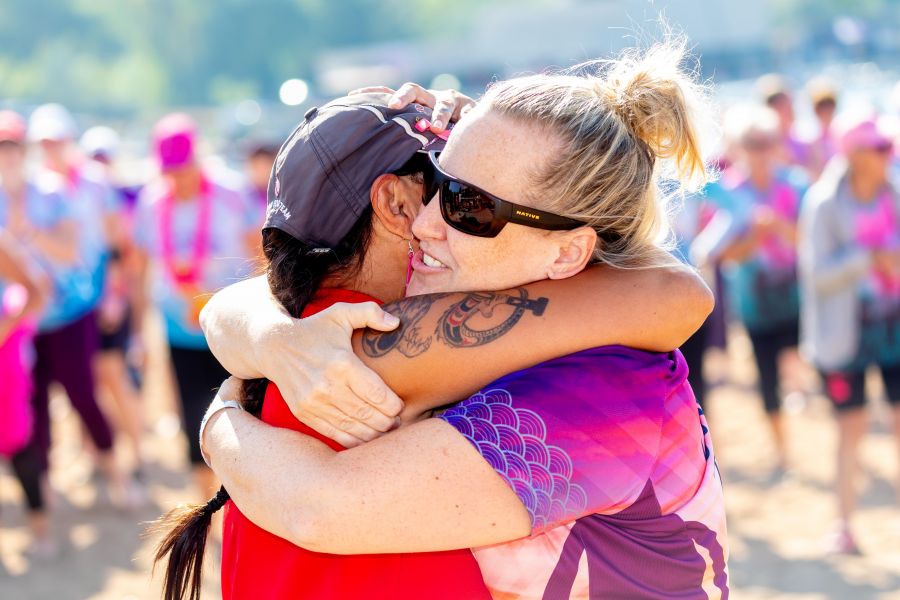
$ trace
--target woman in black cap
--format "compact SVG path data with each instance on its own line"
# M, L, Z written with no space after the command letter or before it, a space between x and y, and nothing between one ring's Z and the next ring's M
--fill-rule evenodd
M335 303L402 298L410 257L410 225L421 204L422 171L430 171L430 158L415 151L425 143L433 150L443 143L427 131L427 120L418 105L406 110L387 110L384 97L344 98L311 113L286 143L276 166L270 188L269 218L264 233L269 285L278 302L292 315L309 315ZM616 323L617 318L649 311L651 299L658 293L670 298L675 310L704 295L698 281L679 271L660 272L603 273L596 271L588 276L593 295L583 295L584 287L561 286L551 297L568 305L573 314L596 320L598 327L584 327L584 322L557 313L542 325L560 323L560 342L535 343L528 353L521 350L521 342L537 331L531 320L545 309L548 298L494 294L474 298L473 310L502 317L501 326L474 342L464 328L453 346L407 336L400 340L372 340L371 352L381 356L380 361L409 370L397 361L394 346L406 355L419 354L418 369L445 361L447 351L469 344L488 344L492 353L503 353L476 372L436 374L425 387L395 369L396 381L388 379L407 400L446 397L462 397L499 375L560 354L610 342L647 343L633 326L629 338ZM248 594L273 597L303 589L305 597L480 598L488 596L469 551L337 558L296 547L254 525L228 502L223 541L223 596L236 598ZM205 521L228 496L220 495L208 505L188 515L195 525L176 530L164 541L159 557L173 550L166 586L168 597L176 597L199 582L197 572L182 567L203 546ZM276 426L298 430L341 450L340 446L296 420L276 388L271 387L261 408L263 420ZM708 307L701 301L682 313L681 333L667 327L656 332L663 347L673 348L701 321ZM245 402L258 409L263 389L252 381L245 386ZM360 218L347 211L336 224L333 207L357 200ZM395 419L382 414L375 427L390 429ZM420 305L416 310L427 320L437 308ZM435 572L453 573L452 580L432 577ZM596 304L610 306L607 312L596 311ZM386 575L403 572L403 577Z
M508 358L525 360L543 344L566 346L563 311L584 330L595 331L590 312L559 300L553 290L568 287L558 280L573 278L590 263L604 262L620 274L643 270L652 279L667 262L656 241L666 222L658 204L658 179L663 169L684 185L704 179L696 116L704 114L695 85L680 71L681 49L665 45L604 64L599 73L535 76L496 83L456 129L444 151L430 154L432 170L425 172L425 205L411 226L421 248L412 257L414 272L408 292L438 294L408 298L392 307L404 324L395 334L364 333L359 343L375 365L385 358L408 363L406 386L423 390L424 400L405 393L404 427L361 447L336 454L320 441L263 423L239 411L213 408L206 442L213 466L238 504L256 523L309 550L346 554L418 552L471 547L494 598L633 597L727 597L727 547L722 492L705 421L686 382L686 367L680 353L648 353L616 345L574 352L499 378L434 419L419 419L441 403L458 398L443 382L477 377ZM410 568L365 580L358 596L334 593L331 597L380 597L383 581L406 577ZM431 368L420 358L443 346L466 348ZM665 320L682 320L652 296L650 309L630 314L631 323L663 310ZM291 203L277 196L280 180L276 164L272 207L291 220ZM531 336L510 349L503 345L532 325ZM430 597L429 591L409 590L405 597ZM617 290L624 304L633 281ZM436 580L452 580L454 573L432 572ZM299 586L292 594L318 598ZM585 297L596 290L579 287Z

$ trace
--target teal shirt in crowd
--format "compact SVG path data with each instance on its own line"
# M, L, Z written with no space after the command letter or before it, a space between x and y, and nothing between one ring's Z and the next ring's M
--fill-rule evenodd
M82 317L93 309L98 299L94 268L84 261L85 255L82 251L73 263L65 264L50 259L31 247L31 254L49 275L53 285L52 293L39 325L39 330L43 332L56 330ZM26 212L31 226L44 232L52 233L62 223L69 220L77 223L73 203L65 196L61 178L48 173L42 173L38 178L28 183L26 191ZM8 225L9 200L0 191L0 223L4 226Z
M797 278L797 252L795 246L779 239L769 238L744 261L728 263L724 271L731 306L737 316L750 332L763 332L773 330L797 322L799 318L799 288ZM770 190L764 192L754 189L746 180L723 185L725 194L720 200L723 204L720 209L728 213L731 220L731 236L738 237L744 235L751 225L755 211L767 206L783 218L796 222L799 215L802 190L783 173L778 173Z
M135 239L137 244L146 251L151 261L153 301L161 313L170 345L190 349L207 349L208 345L198 323L193 318L197 302L201 301L220 289L252 274L254 264L246 243L249 235L259 233L263 215L259 207L235 187L218 182L211 182L211 219L206 260L202 268L199 297L187 298L176 283L163 262L163 251L161 235L161 212L165 188L159 183L146 186L139 197L135 218ZM172 213L172 242L175 259L187 260L191 255L198 229L200 199L174 202Z

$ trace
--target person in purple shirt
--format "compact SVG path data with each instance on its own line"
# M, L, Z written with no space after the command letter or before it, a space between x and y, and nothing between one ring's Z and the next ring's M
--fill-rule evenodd
M564 356L500 378L436 418L427 419L411 405L401 416L406 425L371 443L337 454L319 441L267 426L223 403L234 398L234 387L226 387L212 407L203 443L214 469L240 510L260 526L307 549L338 554L416 552L472 547L488 588L496 598L727 597L727 547L722 492L705 421L686 382L686 367L679 353L657 354L612 345ZM598 75L541 75L496 83L455 128L443 153L431 154L432 170L425 172L425 205L411 225L421 249L413 255L408 295L511 288L538 280L570 278L595 261L623 268L660 266L659 248L653 243L662 216L655 213L658 163L671 159L672 172L686 185L704 172L694 117L695 87L678 69L682 53L658 46L641 58L614 62ZM426 322L420 315L441 296L410 297L393 308L404 323L399 332L380 336L369 331L358 340L368 357L409 356L437 342L478 347L526 311L542 315L547 305L514 289L493 305L485 294L472 292ZM274 192L287 221L293 213ZM427 383L431 372L410 374ZM278 167L272 185L279 190Z
M764 104L778 115L782 145L780 149L783 162L786 166L800 167L808 172L811 167L810 147L808 143L798 138L794 129L795 115L792 92L786 80L781 76L774 74L769 74L759 78L756 85Z

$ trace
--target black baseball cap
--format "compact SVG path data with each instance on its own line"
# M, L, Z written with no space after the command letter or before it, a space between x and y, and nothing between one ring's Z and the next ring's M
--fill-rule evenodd
M370 187L378 176L397 171L419 153L442 150L445 141L431 132L423 121L431 119L431 109L415 103L399 110L386 107L391 95L384 93L368 93L339 98L319 108L312 108L281 147L274 163L267 194L267 213L264 228L277 228L305 243L321 248L335 248L351 230L370 203Z

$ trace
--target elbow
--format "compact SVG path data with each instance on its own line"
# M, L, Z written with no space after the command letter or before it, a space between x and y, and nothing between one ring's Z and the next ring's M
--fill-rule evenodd
M312 551L322 551L318 549L322 543L322 528L318 526L319 520L313 513L315 513L307 508L294 510L286 511L286 521L283 528L286 533L285 538L291 543L299 547Z
M292 503L296 508L286 512L288 521L284 526L285 538L291 543L306 550L321 553L337 554L346 553L346 549L337 544L334 529L330 527L327 514L313 507L308 503Z
M215 301L215 294L202 308L199 315L199 325L205 337L209 340L213 317L211 313L210 305Z
M218 317L221 312L219 309L219 299L222 292L221 291L212 295L202 308L199 315L199 325L210 345L213 346L218 340L217 335L221 329L222 323Z

